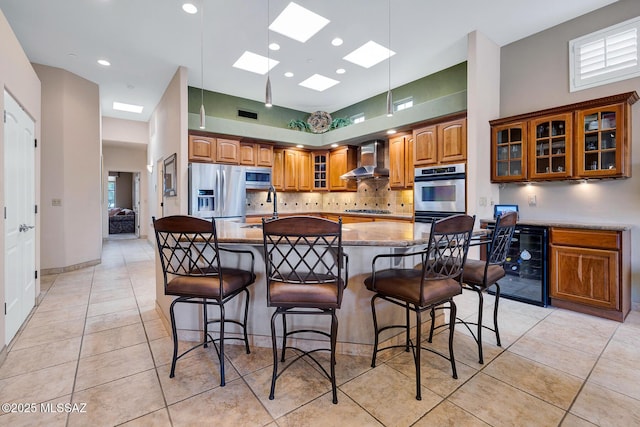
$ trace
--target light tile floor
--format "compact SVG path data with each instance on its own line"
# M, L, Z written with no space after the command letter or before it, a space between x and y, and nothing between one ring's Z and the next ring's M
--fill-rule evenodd
M219 387L218 365L213 348L197 350L179 362L176 377L168 378L172 342L155 308L154 248L143 240L111 240L104 243L102 265L42 278L45 297L11 345L6 359L0 370L0 402L35 403L36 412L0 414L0 426L97 426L101 425L156 426L222 425L235 426L416 426L439 425L464 426L640 426L640 312L634 310L623 324L559 309L535 307L503 299L500 311L503 347L494 346L491 335L485 335L485 364L479 366L474 342L462 327L456 329L455 346L459 380L452 379L447 361L423 352L422 381L423 401L415 401L414 367L408 353L389 355L373 370L368 357L338 355L339 405L332 405L329 382L310 364L300 362L278 380L275 401L268 400L272 358L270 349L254 347L248 356L240 346L227 346L227 386ZM456 299L461 316L475 316L475 295L466 294ZM63 404L85 413L42 412L41 403L56 409ZM436 335L433 347L446 349L447 333ZM490 318L491 297L486 297L485 320Z

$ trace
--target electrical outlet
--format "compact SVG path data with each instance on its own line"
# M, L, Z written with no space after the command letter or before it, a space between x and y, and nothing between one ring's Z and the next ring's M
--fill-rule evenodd
M485 197L480 197L479 200L479 206L483 206L483 207L487 205L487 198Z
M52 199L51 203L53 207L54 206L58 207L62 206L62 200L57 198L53 199Z
M532 194L528 196L528 202L529 206L535 206L537 203L537 199L535 194Z

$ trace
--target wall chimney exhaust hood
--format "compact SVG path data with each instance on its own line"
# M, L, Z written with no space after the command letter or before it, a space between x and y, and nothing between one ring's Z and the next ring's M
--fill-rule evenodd
M364 179L384 177L389 177L389 170L385 166L385 141L377 140L363 144L359 148L359 167L341 175L340 179Z

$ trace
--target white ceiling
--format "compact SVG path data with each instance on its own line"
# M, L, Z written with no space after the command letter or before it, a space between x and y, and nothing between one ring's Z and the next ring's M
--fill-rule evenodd
M31 62L62 68L97 83L100 88L101 108L104 116L147 121L179 65L189 69L189 86L201 87L200 14L189 15L182 11L180 0L0 0L0 6ZM397 54L391 58L390 79L392 88L415 80L466 60L466 39L468 33L477 30L502 46L609 4L617 0L391 0L390 46ZM388 90L389 65L386 60L366 70L341 58L370 39L386 47L389 43L388 0L295 0L299 4L332 21L304 45L273 32L269 34L270 41L281 44L281 50L268 54L281 62L270 72L274 105L309 112L319 110L331 112ZM271 21L286 7L290 0L191 0L199 6L204 2L204 89L264 102L266 77L233 68L232 64L246 50L267 56L267 4ZM316 73L339 80L339 84L321 93L299 86L299 82ZM142 115L114 111L111 104L117 101L145 106ZM345 41L341 47L333 47L330 42L337 35ZM96 64L98 58L108 59L112 65L107 68ZM334 73L339 67L348 71L341 76ZM296 74L293 78L283 77L286 70Z

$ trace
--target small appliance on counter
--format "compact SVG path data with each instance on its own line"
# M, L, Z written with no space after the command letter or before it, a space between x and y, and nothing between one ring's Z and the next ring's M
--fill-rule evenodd
M518 205L514 204L497 204L499 205L494 205L494 219L496 219L505 212L514 211L518 213L518 217L519 219L519 213Z

